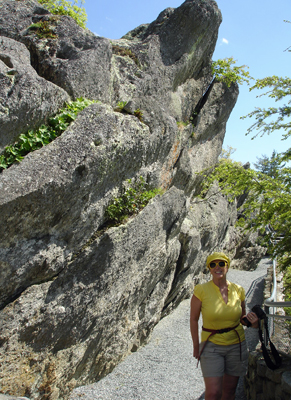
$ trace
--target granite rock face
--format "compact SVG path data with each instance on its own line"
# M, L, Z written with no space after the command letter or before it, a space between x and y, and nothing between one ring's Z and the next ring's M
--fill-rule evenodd
M22 162L2 172L0 176L0 307L0 380L2 393L38 399L64 400L74 387L98 380L112 370L119 361L146 341L155 324L183 299L190 296L194 283L203 271L208 252L220 249L227 251L233 256L242 238L235 232L236 206L220 195L213 195L208 202L197 200L201 179L197 173L215 164L221 151L227 120L239 94L237 86L226 87L223 83L212 83L210 64L216 41L221 15L214 0L188 0L176 9L165 9L152 24L140 26L119 40L109 41L80 28L70 17L55 17L33 0L16 1L6 0L1 3L0 14L1 43L7 42L19 52L5 50L6 57L24 58L25 78L33 77L46 89L41 106L46 102L53 108L37 113L40 119L25 122L30 128L44 119L67 98L89 97L101 101L84 109L61 137L45 147L26 156ZM157 196L137 215L122 225L105 229L106 221L105 212L113 197L119 195L130 180L137 181L142 177L152 187L163 189L163 194ZM31 26L34 22L50 23L53 38L40 37ZM117 101L126 101L126 113L116 112ZM13 102L12 109L21 116L22 103ZM52 103L50 96L55 89L59 100ZM133 114L138 108L143 112L142 121ZM8 128L0 136L9 137ZM203 98L205 105L197 108ZM195 109L195 119L189 124Z
M19 134L23 133L27 128L32 128L40 125L45 122L47 117L57 112L60 107L70 98L64 90L39 76L30 64L30 54L25 45L12 39L0 36L0 124L1 128L0 137L0 152L15 140Z

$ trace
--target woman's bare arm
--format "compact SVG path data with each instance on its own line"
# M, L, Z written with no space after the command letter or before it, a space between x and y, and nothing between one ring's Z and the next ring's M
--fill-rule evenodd
M198 321L200 316L201 308L201 301L194 295L193 295L191 300L190 319L190 329L192 337L193 345L193 356L198 359L199 353L199 340L198 325Z

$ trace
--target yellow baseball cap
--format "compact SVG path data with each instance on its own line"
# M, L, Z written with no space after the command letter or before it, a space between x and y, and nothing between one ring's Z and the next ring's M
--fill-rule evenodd
M211 262L215 260L222 260L227 262L229 268L230 264L230 260L224 253L220 252L215 252L213 253L207 257L206 266L208 267Z

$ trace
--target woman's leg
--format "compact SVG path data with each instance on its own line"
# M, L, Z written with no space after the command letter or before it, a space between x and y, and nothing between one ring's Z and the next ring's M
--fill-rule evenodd
M204 378L205 384L205 400L221 400L223 384L223 377L206 377Z
M236 389L238 383L239 377L237 376L233 376L225 374L223 378L222 392L222 396L221 399L224 400L233 400L235 399L235 395Z
M231 345L226 347L227 348L225 360L225 365L223 383L222 400L234 400L236 388L239 380L239 376L243 376L246 374L248 365L248 353L246 343L246 341L244 341L240 344Z

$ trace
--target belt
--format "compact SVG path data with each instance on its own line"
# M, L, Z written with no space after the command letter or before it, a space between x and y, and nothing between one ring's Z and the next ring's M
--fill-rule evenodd
M234 330L236 333L239 340L240 348L240 362L241 360L241 342L240 337L236 329L239 325L238 323L236 326L230 328L226 328L218 330L209 329L202 327L202 330L208 332L210 332L210 334L207 338L199 354L198 359L197 366L198 366L200 359L201 356L207 343L208 342L210 337L216 334L220 334L228 332Z

